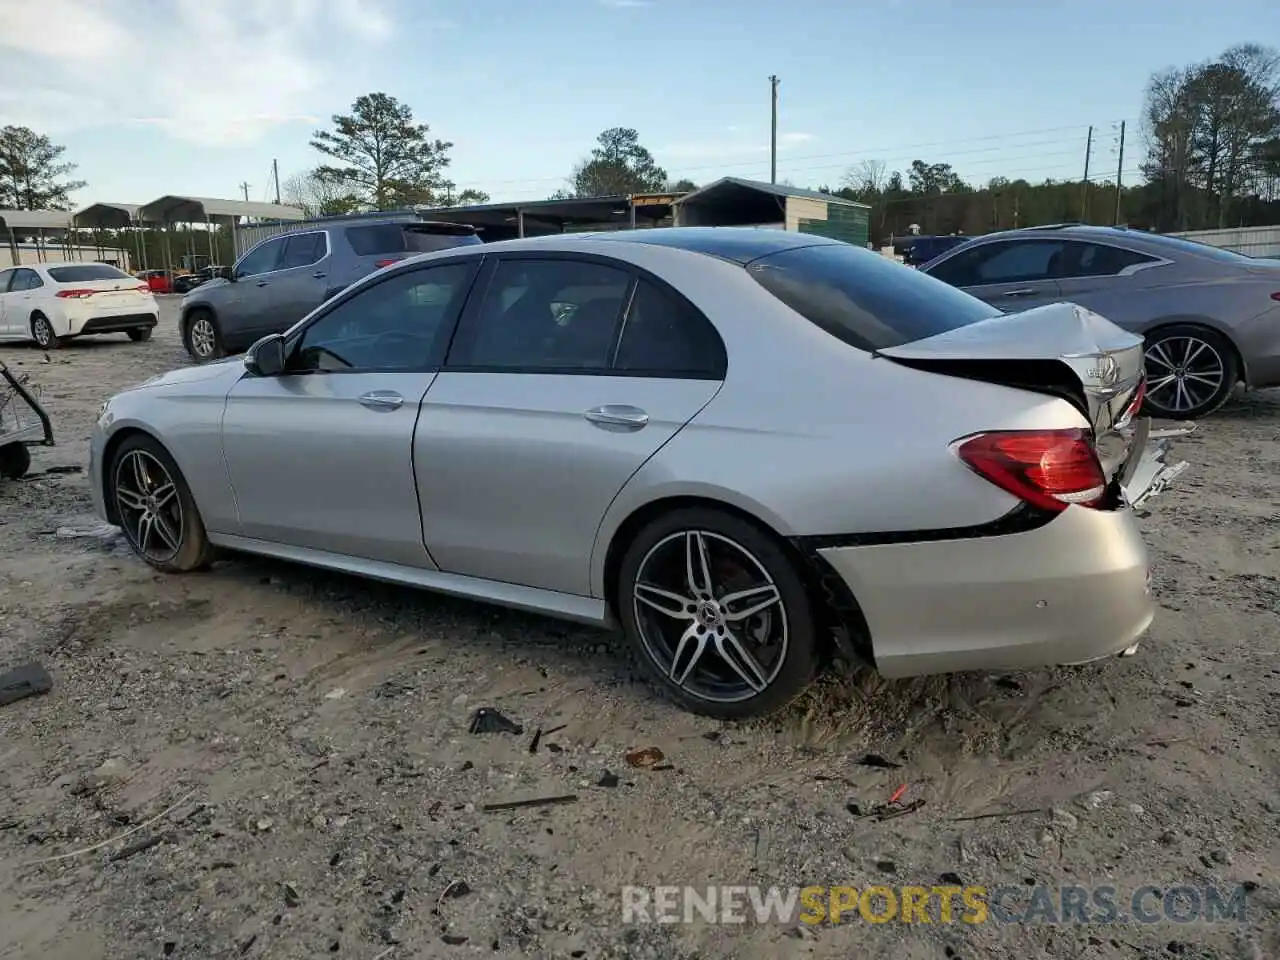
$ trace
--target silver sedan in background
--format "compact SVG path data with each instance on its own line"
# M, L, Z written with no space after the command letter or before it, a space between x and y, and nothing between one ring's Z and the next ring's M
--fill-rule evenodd
M1147 407L1153 415L1178 419L1198 419L1220 408L1240 381L1252 388L1280 387L1280 263L1179 238L1120 228L1068 225L1037 227L982 236L935 258L920 269L1007 312L1063 300L1079 304L1146 338Z
M649 675L685 708L721 718L745 717L779 708L802 691L834 651L867 660L888 676L1090 661L1131 648L1153 619L1146 555L1124 493L1146 450L1131 419L1142 399L1142 341L1080 307L1056 304L1010 317L947 284L845 243L776 230L650 229L502 242L415 257L360 281L282 334L264 337L244 357L170 372L106 402L92 434L90 476L97 509L150 565L174 573L207 567L216 547L262 554L601 625L619 624Z

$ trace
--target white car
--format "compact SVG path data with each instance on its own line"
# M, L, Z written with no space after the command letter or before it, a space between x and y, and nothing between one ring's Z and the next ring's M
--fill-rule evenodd
M0 341L35 341L42 349L52 349L71 337L123 332L133 341L147 341L158 321L158 305L147 284L109 264L90 262L44 262L0 270Z

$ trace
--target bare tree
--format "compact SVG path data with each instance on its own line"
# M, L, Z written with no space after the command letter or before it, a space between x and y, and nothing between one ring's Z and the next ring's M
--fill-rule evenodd
M847 171L843 179L842 186L852 190L861 197L873 196L882 192L887 182L888 176L887 164L881 160L867 159L861 161Z
M359 208L360 204L356 187L316 170L312 170L291 176L281 184L281 195L285 203L299 208L308 216L319 216L349 213Z

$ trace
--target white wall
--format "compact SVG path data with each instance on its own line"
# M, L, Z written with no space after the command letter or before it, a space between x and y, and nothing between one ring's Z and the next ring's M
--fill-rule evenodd
M1261 257L1273 257L1280 256L1280 227L1274 226L1222 229L1183 232L1169 234L1222 248L1229 249L1248 256Z
M0 242L0 268L22 264L32 264L44 262L72 261L91 262L109 262L127 272L132 272L131 259L127 250L116 248L98 247L91 245L79 245L68 248L54 243L48 243L38 246L32 243L23 243L17 244L18 259L15 263L12 248L7 244Z

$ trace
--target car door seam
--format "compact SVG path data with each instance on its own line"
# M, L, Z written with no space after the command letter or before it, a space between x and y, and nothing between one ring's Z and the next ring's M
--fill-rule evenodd
M415 495L414 500L419 519L419 539L430 563L438 570L443 570L432 554L427 540L423 504L423 491L418 479L417 444L419 436L419 425L425 409L427 397L440 374L440 370L438 366L417 401L417 408L411 432L409 452L411 474Z
M595 599L602 599L596 596L592 582L592 572L595 568L595 561L599 551L601 530L614 505L637 474L701 414L723 389L725 381L721 380L716 388L703 404L677 428L673 430L670 436L641 461L619 486L601 514L593 540L593 545L589 555L587 575L588 579L588 595ZM607 593L607 584L602 594Z

